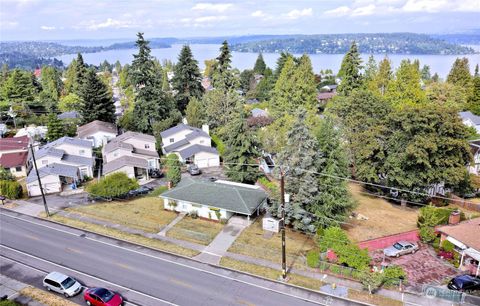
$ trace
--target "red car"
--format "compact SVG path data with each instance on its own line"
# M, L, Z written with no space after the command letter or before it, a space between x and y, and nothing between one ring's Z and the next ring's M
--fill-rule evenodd
M120 295L109 290L104 288L91 288L84 291L84 298L88 306L118 306L123 304L123 299Z

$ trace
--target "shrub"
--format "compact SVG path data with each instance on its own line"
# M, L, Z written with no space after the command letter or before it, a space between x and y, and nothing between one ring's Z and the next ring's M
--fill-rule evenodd
M11 172L6 170L6 169L1 166L0 167L0 180L13 181L14 179L14 178Z
M322 235L319 236L319 242L318 244L321 252L325 252L329 249L335 250L340 246L346 245L351 243L348 237L344 231L339 227L330 227L325 229Z
M319 263L319 252L315 250L310 250L307 254L307 265L310 267L314 268L318 267Z
M10 199L17 199L21 197L22 197L23 191L21 185L16 181L4 180L0 180L0 194Z
M193 210L188 213L188 214L191 218L196 219L198 218L198 214L197 210Z
M330 264L329 269L332 273L337 274L341 274L342 270L342 267L334 264Z
M95 196L110 198L118 197L124 195L129 191L138 188L139 186L135 179L128 178L127 174L123 172L118 172L107 176L103 178L99 181L91 184L87 186L87 192Z
M398 285L400 282L400 280L406 280L406 273L403 269L403 268L399 266L394 265L387 267L384 271L384 284L389 285Z
M420 229L419 234L422 241L422 242L429 243L435 240L436 236L434 228L429 226L422 226Z
M163 193L164 192L168 190L168 187L166 186L160 186L156 188L147 196L152 197L157 197Z
M271 193L275 193L278 192L278 186L274 183L268 180L269 179L265 177L261 177L258 179L258 183L259 183L268 189Z
M448 240L444 240L443 242L442 240L442 249L447 252L452 252L454 249L455 245L449 241Z
M180 163L177 155L175 154L169 154L167 157L166 165L167 169L167 173L166 174L167 180L171 182L173 186L175 186L180 182L181 178L181 174Z
M365 271L365 272L360 275L360 281L362 284L364 289L369 291L370 294L374 293L383 283L384 279L384 275L380 273L376 272Z
M213 135L212 133L211 138L211 139L213 143L213 147L215 147L219 153L220 156L223 156L225 152L225 145L221 139L220 139L218 135Z

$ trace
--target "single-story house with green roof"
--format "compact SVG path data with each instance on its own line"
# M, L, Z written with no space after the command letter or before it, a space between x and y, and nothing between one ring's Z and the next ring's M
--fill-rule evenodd
M168 210L173 210L179 212L185 212L189 213L196 211L199 217L215 220L228 219L235 214L247 216L248 220L253 215L258 214L260 209L267 203L267 193L257 186L220 180L213 181L201 179L183 178L177 187L167 191L160 195L160 198L164 199L164 208Z

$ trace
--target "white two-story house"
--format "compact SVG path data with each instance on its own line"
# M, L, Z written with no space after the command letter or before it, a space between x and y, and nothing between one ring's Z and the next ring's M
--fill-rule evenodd
M93 177L94 173L93 170L96 160L92 157L93 153L92 141L84 140L68 137L63 137L55 141L49 143L39 149L35 153L36 162L44 191L44 194L62 192L64 189L75 188L78 183L88 177ZM37 196L41 194L36 171L33 169L29 174L27 178L27 189L30 196Z
M103 146L116 137L118 134L116 125L112 123L96 120L81 126L77 127L77 136L78 138L91 141L93 143L93 147L96 148Z
M182 163L194 163L200 168L212 167L220 165L220 158L217 150L211 146L211 138L210 138L208 125L203 125L202 129L183 124L178 125L160 133L162 140L162 150L164 154L168 154L172 153L177 155Z
M480 134L480 116L475 115L469 111L465 111L459 113L460 116L464 125L475 128L477 132L477 134Z
M150 169L159 169L159 156L156 150L156 141L154 136L129 131L120 135L113 139L104 146L102 150L103 162L103 174L106 175L117 172L125 172L130 178L148 179Z

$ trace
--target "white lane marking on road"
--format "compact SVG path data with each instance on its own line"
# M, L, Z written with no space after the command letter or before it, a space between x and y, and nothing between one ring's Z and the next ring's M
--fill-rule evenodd
M88 237L83 237L86 239L121 249L141 255L149 257L180 266L202 272L230 280L242 283L250 286L277 293L283 295L292 297L296 299L299 299L316 304L323 305L328 305L317 301L312 300L288 293L266 287L224 275L220 274L210 271L180 263L167 259L159 257L149 254L127 248L92 238ZM0 212L0 215L6 216L26 222L45 227L62 232L79 237L77 234L72 233L46 225L35 222L6 214ZM341 298L337 296L324 292L318 294L333 298L364 305L371 305L365 303L353 300L346 298ZM104 236L110 239L116 239L106 236ZM174 256L173 254L170 256Z
M70 268L64 266L47 260L41 258L9 247L4 245L0 244L0 247L2 247L21 254L35 259L41 261L45 262L52 265L83 275L87 277L93 278L93 279L104 282L110 285L127 290L146 297L156 300L169 305L178 306L180 305L178 305L162 299L143 293L127 287L108 281L101 278L96 277L80 271Z

